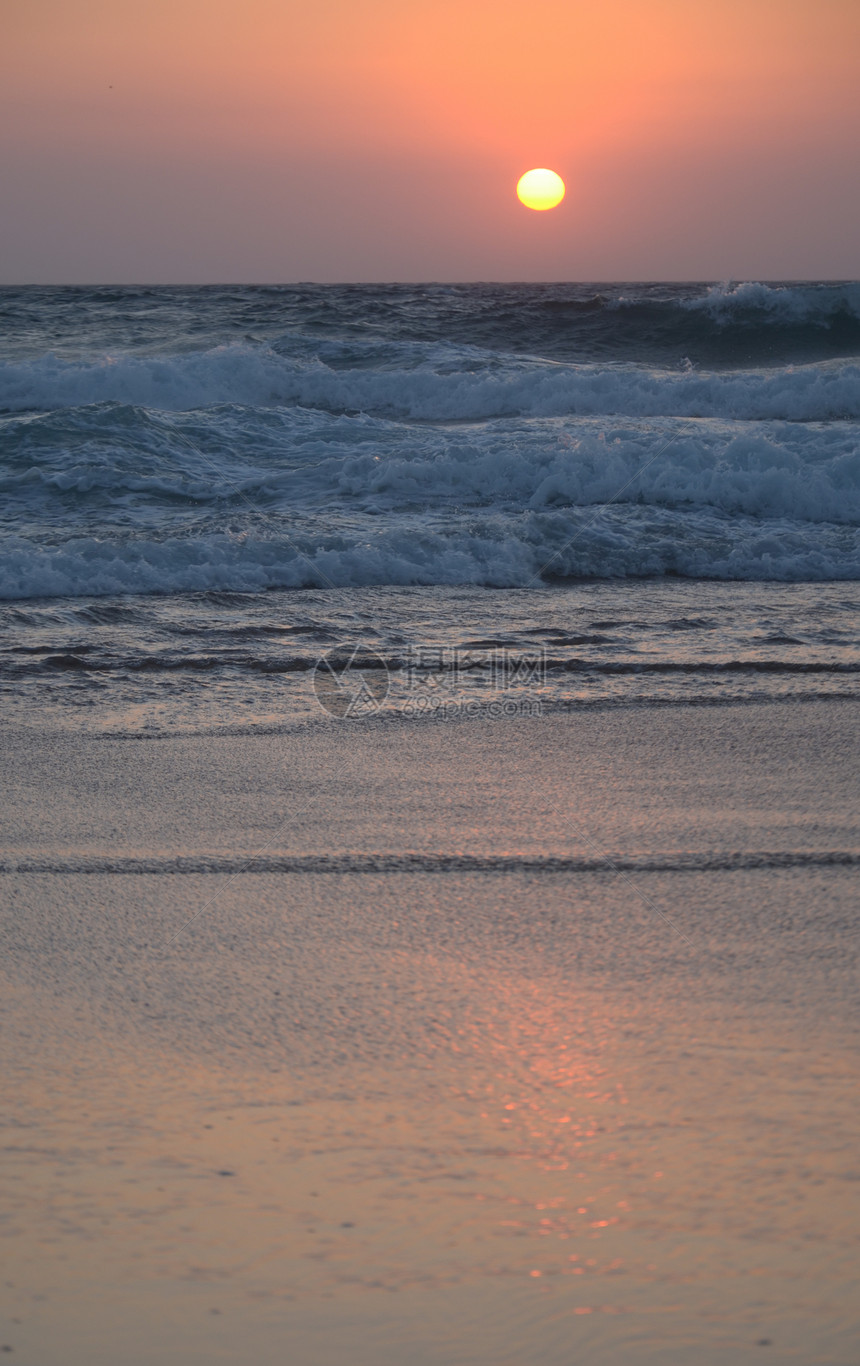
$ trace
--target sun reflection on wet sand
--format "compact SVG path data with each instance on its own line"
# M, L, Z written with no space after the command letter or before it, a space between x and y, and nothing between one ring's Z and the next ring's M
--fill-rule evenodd
M843 1260L853 1237L840 1176L847 1156L847 1059L832 1040L812 1058L806 1040L769 1010L737 1009L710 991L685 999L653 975L593 977L570 969L571 919L492 947L475 925L497 923L528 889L519 878L310 878L259 877L224 891L228 934L208 925L170 984L153 973L123 1014L108 993L58 997L19 982L18 1015L41 1024L16 1050L16 1130L6 1157L20 1176L10 1204L19 1250L12 1300L17 1333L51 1364L70 1335L81 1347L64 1361L105 1362L129 1323L192 1317L199 1340L241 1328L262 1362L290 1342L297 1361L324 1362L350 1316L370 1317L356 1360L392 1361L415 1334L433 1360L512 1360L530 1333L532 1296L549 1297L541 1340L546 1361L564 1361L564 1323L604 1321L597 1348L620 1360L656 1360L697 1323L717 1355L731 1343L745 1351L755 1326L794 1311L812 1323L828 1303L834 1324L844 1323ZM137 877L123 892L125 911L143 924L162 900L164 884ZM91 913L109 928L121 912L111 880L91 879ZM308 952L282 955L274 988L268 942L289 922ZM459 949L440 952L439 929L463 903L455 888L469 894ZM591 890L608 918L621 913L624 888L595 876ZM83 1310L98 1287L100 1336L96 1343ZM19 879L21 899L48 896L47 883ZM317 953L334 923L342 935L323 960ZM399 1292L396 1312L372 1298L381 1291ZM471 1320L464 1294L497 1326ZM174 1360L197 1360L179 1333Z

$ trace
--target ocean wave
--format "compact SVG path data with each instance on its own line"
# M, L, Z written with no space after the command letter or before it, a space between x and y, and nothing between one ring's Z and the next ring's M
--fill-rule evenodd
M205 591L257 592L277 588L467 584L518 588L553 579L675 576L736 580L820 581L860 579L860 531L836 526L691 513L637 507L621 509L547 511L437 519L389 516L376 527L362 522L323 532L311 525L267 534L231 533L121 538L74 537L59 544L36 544L22 537L10 537L0 549L0 599Z
M320 660L319 648L305 654L250 654L235 648L219 653L170 653L104 654L79 644L74 652L35 652L0 663L0 672L8 678L52 672L99 674L199 674L228 669L233 673L298 674L314 671ZM575 674L606 677L691 675L701 679L749 674L804 676L824 675L830 678L860 674L860 662L753 657L727 660L687 659L680 661L642 657L606 662L578 657L554 656L541 651L539 665L542 676ZM393 680L407 672L412 685L421 677L421 671L407 656L381 654L374 651L365 667L384 670ZM493 675L493 650L483 652L473 647L468 650L471 679L480 682ZM455 671L460 667L458 662L435 658L425 666L425 676L432 674L435 682L447 671ZM341 667L361 668L349 648L340 656ZM514 642L505 647L497 646L515 651L519 648Z
M673 416L804 421L860 418L860 362L834 361L768 370L700 371L692 368L670 371L637 364L564 364L495 355L472 348L386 344L386 364L380 365L379 343L328 346L323 360L318 346L292 344L288 356L267 345L232 344L174 357L116 355L87 360L71 360L51 355L32 360L0 362L0 410L8 412L63 410L107 401L162 411L187 411L229 403L263 408L298 407L333 413L365 413L423 422L473 422L508 417L560 417L571 415Z
M231 855L196 854L153 857L106 855L5 859L0 862L0 874L109 875L187 875L208 876L278 874L372 875L406 873L446 874L509 873L548 874L714 872L856 867L860 862L860 853L853 850L745 851L722 854L676 851L650 856L579 856L479 854L440 852L376 852L364 854L294 854L278 852Z
M19 516L69 524L98 515L107 528L121 518L146 526L159 516L172 521L204 508L234 525L247 516L289 516L301 511L377 513L420 509L426 513L473 508L529 511L606 503L717 509L725 513L852 525L860 522L860 451L854 426L844 423L818 424L606 419L520 419L442 428L362 416L335 418L295 409L276 423L259 422L257 413L216 410L205 424L164 417L156 423L145 411L101 405L73 435L71 423L55 430L54 416L6 423L6 459L0 489Z
M840 316L860 322L860 284L853 282L829 285L816 284L778 285L753 282L712 285L703 297L678 300L677 308L686 312L703 314L724 326L753 320L776 326L801 323L807 323L824 328Z
M650 358L665 364L686 355L703 365L731 367L800 362L860 355L860 287L857 283L789 285L746 282L680 290L676 287L636 286L628 293L624 288L596 292L589 298L548 297L538 300L529 311L526 342L508 319L511 350L536 349L542 354L571 359L604 357L622 360Z
M11 291L0 376L0 526L0 594L7 598L286 589L318 585L522 585L543 579L665 575L758 580L857 579L860 514L860 285L746 283L718 286L366 286L132 291ZM794 349L810 363L763 365ZM716 356L707 369L681 357Z
M394 345L441 344L484 349L493 353L530 354L562 361L628 361L673 365L687 357L704 366L736 368L860 355L860 287L855 283L741 283L717 285L619 284L312 286L115 289L82 288L0 290L5 355L36 357L40 338L46 335L65 357L121 351L152 357L246 339L269 340L285 336L364 343L385 338Z

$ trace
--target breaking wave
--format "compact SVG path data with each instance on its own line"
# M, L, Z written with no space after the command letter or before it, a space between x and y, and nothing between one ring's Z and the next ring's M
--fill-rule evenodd
M365 413L414 421L473 422L510 417L562 417L572 415L672 416L807 421L860 418L860 361L831 361L785 368L732 371L662 370L639 364L559 364L443 345L344 342L313 345L291 341L281 346L235 344L173 357L110 356L75 361L52 355L34 360L0 363L0 411L46 411L109 402L167 411L195 410L222 403L269 408L297 407L333 413Z
M554 579L671 575L715 579L838 580L860 578L860 286L745 284L716 286L375 286L220 289L0 291L0 309L8 335L0 368L0 596L6 599L361 585L526 585ZM55 347L33 350L27 339L38 336Z

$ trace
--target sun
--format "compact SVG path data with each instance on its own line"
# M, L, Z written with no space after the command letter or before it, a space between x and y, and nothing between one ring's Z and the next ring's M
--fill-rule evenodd
M517 184L517 196L524 205L530 209L542 211L554 208L561 202L565 194L565 185L560 176L553 171L545 168L535 168L522 175Z

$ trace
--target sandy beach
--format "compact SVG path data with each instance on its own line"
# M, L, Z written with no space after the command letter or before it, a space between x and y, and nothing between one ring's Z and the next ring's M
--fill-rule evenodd
M8 1267L1 1340L22 1364L92 1366L211 1363L380 1364L795 1362L848 1366L856 1359L856 1026L852 917L857 857L857 703L611 709L510 720L332 722L260 734L138 739L6 731L4 747L2 998Z

